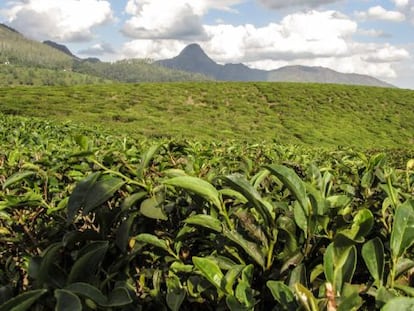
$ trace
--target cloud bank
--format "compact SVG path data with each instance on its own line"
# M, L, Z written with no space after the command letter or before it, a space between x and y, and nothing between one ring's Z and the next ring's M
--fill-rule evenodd
M78 42L87 41L93 38L93 28L110 22L114 20L112 9L109 1L93 0L84 0L80 1L74 0L22 0L20 1L8 1L6 9L2 12L10 26L19 29L32 38L40 40L46 39L50 39L62 42Z

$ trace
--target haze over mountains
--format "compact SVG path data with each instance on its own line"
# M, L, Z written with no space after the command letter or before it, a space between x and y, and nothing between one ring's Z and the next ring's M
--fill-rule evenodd
M250 68L243 64L218 64L207 55L198 44L191 44L184 48L180 54L173 58L149 63L143 60L123 60L111 63L100 61L96 58L90 59L81 59L74 54L64 45L51 41L39 42L28 39L22 34L4 24L0 24L0 63L10 62L14 65L55 69L63 69L104 79L124 82L193 81L208 80L231 81L309 82L324 83L348 84L387 87L393 86L370 76L365 75L340 73L330 69L321 67L293 66L288 66L273 70L262 70Z
M198 44L190 44L182 50L180 54L173 58L155 62L169 68L204 74L222 81L260 81L279 82L283 81L292 82L308 82L325 83L348 84L387 87L393 87L392 85L367 75L341 73L324 67L294 66L287 66L272 70L262 70L250 68L243 64L226 64L222 65L215 62L206 54Z

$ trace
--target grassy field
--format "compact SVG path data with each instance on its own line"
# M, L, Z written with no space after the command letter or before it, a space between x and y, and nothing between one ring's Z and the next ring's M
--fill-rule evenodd
M16 115L42 117L62 121L70 120L86 124L101 126L115 133L128 136L154 138L159 137L211 141L230 140L252 142L274 141L284 144L300 144L323 147L350 146L363 149L388 148L412 148L414 128L414 92L407 90L366 87L312 84L278 83L211 83L157 83L90 85L63 87L17 87L0 89L0 112Z

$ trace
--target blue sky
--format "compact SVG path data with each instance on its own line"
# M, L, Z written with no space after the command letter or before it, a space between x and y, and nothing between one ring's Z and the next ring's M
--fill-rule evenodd
M244 63L251 67L265 69L274 69L288 65L324 66L342 72L367 74L401 87L414 89L414 0L358 0L213 0L2 0L0 4L0 20L29 37L38 40L52 40L66 45L79 57L96 57L110 61L127 58L142 58L159 59L173 57L189 43L198 42L210 57L220 63Z

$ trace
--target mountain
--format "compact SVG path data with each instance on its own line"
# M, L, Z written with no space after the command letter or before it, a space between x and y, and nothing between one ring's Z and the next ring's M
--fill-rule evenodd
M208 56L198 44L190 44L183 49L180 54L173 58L157 61L158 64L170 68L208 75L218 80L225 81L265 81L274 82L278 81L293 82L305 82L328 83L343 84L364 85L386 87L393 87L392 85L367 75L341 73L328 68L320 67L296 66L288 66L269 71L265 70L253 69L243 64L228 64L222 65L218 64Z
M50 69L63 69L71 67L73 60L73 58L51 47L34 40L30 40L23 35L7 25L0 24L0 63L7 63L13 65L33 67L38 67Z
M0 24L0 65L5 64L0 67L0 86L7 85L38 85L42 84L53 85L67 85L84 83L99 83L111 81L128 82L152 82L175 81L205 81L212 79L204 75L171 69L154 64L144 60L128 60L113 62L102 62L96 58L81 59L76 56L64 45L51 41L40 42L26 38L23 34L4 24Z
M66 46L49 40L45 40L47 41L43 41L43 45L44 44L53 48L75 59L80 59L72 53Z

